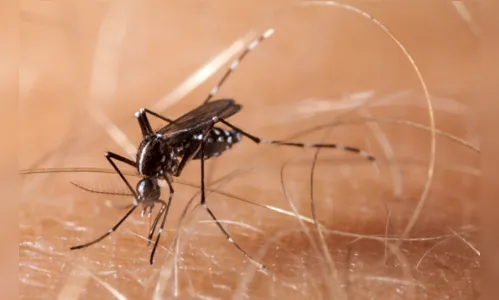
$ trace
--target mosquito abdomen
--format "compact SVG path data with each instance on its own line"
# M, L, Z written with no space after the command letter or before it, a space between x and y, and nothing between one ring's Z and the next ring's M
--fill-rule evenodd
M220 128L214 127L210 132L208 136L205 140L204 153L205 159L218 156L224 152L230 149L233 145L241 140L241 135L238 131L230 129L231 130L225 130ZM197 152L193 159L200 159L200 152ZM199 138L196 134L193 138Z

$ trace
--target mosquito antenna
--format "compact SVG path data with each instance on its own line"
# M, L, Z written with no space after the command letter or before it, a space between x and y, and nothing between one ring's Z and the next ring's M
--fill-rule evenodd
M272 27L264 32L261 36L251 42L246 48L240 55L240 56L233 61L230 66L222 77L220 81L214 86L207 97L203 103L207 103L220 89L221 87L230 75L238 66L248 53L254 49L262 42L273 34L275 30Z
M66 168L51 168L29 169L23 169L19 171L19 175L47 174L54 173L92 173L111 174L115 174L115 171L111 169L98 168L86 167L87 168L79 167L68 167ZM227 197L230 199L242 202L251 205L266 209L281 214L292 217L296 217L295 213L274 206L261 204L251 201L237 195L218 190L214 188L205 187L205 190ZM178 180L174 181L178 184L194 188L199 189L199 185ZM302 215L298 215L299 219L311 224L313 224L314 220ZM225 176L210 183L210 187L227 179L230 177ZM234 176L237 175L242 175L252 170L252 169L242 171L234 172L228 175ZM140 177L138 173L124 171L123 174L130 176Z
M111 192L110 192L99 190L88 188L74 182L71 181L69 182L78 188L79 188L85 191L98 194L108 195L127 196L133 196L133 194L129 193Z

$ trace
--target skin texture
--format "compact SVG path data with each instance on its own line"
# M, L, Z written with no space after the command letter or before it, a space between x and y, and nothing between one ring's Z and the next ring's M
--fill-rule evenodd
M198 187L174 184L175 195L153 267L149 265L150 247L146 247L149 220L141 217L138 210L115 234L90 248L69 252L69 247L90 241L109 230L126 212L109 206L131 204L132 198L91 194L71 185L70 181L98 190L126 193L126 187L115 174L66 173L23 176L19 217L20 231L19 269L21 299L114 299L169 299L176 295L183 299L273 298L310 299L475 299L481 289L477 278L479 263L477 200L479 181L478 127L469 112L474 100L475 58L477 54L476 24L466 22L454 5L408 5L356 3L385 24L412 53L430 90L437 128L448 135L437 134L435 163L429 194L404 242L399 240L418 207L429 179L431 132L402 123L401 119L428 126L428 107L420 84L406 57L385 33L366 19L337 8L282 9L290 5L286 0L263 6L249 1L181 2L166 5L160 1L114 3L110 1L74 1L70 3L26 4L21 11L21 32L24 43L20 54L21 168L92 167L111 169L103 156L106 149L126 156L128 147L135 150L140 141L140 131L134 113L144 106L152 109L194 71L253 29L254 36L271 26L277 30L274 36L252 51L215 98L232 97L244 108L229 121L262 138L284 139L306 129L337 121L351 123L307 134L297 139L304 142L333 142L362 148L380 159L376 166L350 152L321 150L312 181L311 173L314 151L253 144L247 138L228 152L206 164L207 185L223 177L227 179L209 187L256 203L270 205L291 212L291 217L212 192L206 201L237 243L270 270L268 276L257 271L224 237L201 206L184 218L177 255L170 250L184 207L193 196L199 202L199 161L192 162L178 180ZM172 119L199 105L222 74L218 72L199 87L158 112ZM311 180L317 220L324 226L321 238L316 226L293 217L293 210L311 219ZM124 139L109 124L116 126L129 140ZM163 200L168 200L168 188L162 188ZM470 145L447 138L449 133ZM164 124L152 118L154 129ZM381 121L360 123L361 118ZM139 178L129 177L133 187ZM276 11L284 11L275 18L270 18Z

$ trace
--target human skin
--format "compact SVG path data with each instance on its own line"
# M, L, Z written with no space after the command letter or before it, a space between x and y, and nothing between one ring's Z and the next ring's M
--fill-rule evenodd
M71 185L70 181L98 190L126 192L126 188L116 175L77 173L23 175L20 211L20 293L22 299L61 298L112 299L113 293L131 299L170 298L177 294L181 299L214 298L281 298L413 299L472 299L479 294L477 232L478 157L476 124L468 112L473 103L473 85L470 80L475 71L476 38L473 25L464 21L453 6L376 6L363 3L362 7L382 21L412 53L430 91L436 128L471 144L467 146L438 134L436 140L435 166L431 167L431 131L400 123L393 123L393 119L411 121L430 126L428 104L413 68L396 44L378 27L358 15L335 8L295 9L272 21L268 16L288 4L284 1L267 7L255 4L237 5L222 1L211 4L188 4L132 3L128 5L83 1L46 8L28 5L22 9L21 28L24 44L21 54L20 78L21 116L21 168L97 167L110 169L103 155L106 150L126 155L126 149L115 142L116 132L98 125L104 115L126 135L134 148L140 143L140 132L134 113L141 107L152 108L184 79L248 31L275 26L276 35L251 52L217 96L234 98L245 108L230 120L236 125L264 138L284 139L300 131L330 122L377 118L385 121L335 126L326 137L324 129L299 138L306 143L327 141L360 147L380 158L377 167L353 154L322 150L314 177L313 195L317 220L325 227L322 240L315 226L291 216L247 204L213 192L208 195L207 202L238 244L269 269L267 275L257 271L224 237L200 206L185 218L177 256L166 250L172 245L182 210L199 189L175 184L176 194L153 266L149 265L150 248L145 243L149 221L136 212L119 230L97 245L73 252L68 248L91 240L111 228L126 212L108 206L131 203L131 198L90 194ZM310 173L314 152L255 144L246 139L224 155L206 164L210 181L252 167L251 171L237 173L213 189L293 212L293 206L299 214L311 218ZM217 73L202 85L160 113L171 119L199 105L222 72ZM199 186L199 162L192 162L178 180ZM402 236L416 213L415 224L402 241L393 238ZM368 103L351 109L362 94ZM163 200L168 198L168 190L163 188ZM175 256L180 264L175 274ZM429 169L435 171L429 183ZM425 185L431 191L425 199ZM420 214L416 211L424 200Z

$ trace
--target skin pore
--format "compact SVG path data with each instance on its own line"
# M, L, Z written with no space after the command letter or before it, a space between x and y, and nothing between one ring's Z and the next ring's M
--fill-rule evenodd
M92 194L70 185L71 181L96 190L126 193L125 186L115 174L73 173L24 175L20 211L20 295L29 300L43 292L49 298L150 299L156 297L189 299L266 298L359 299L474 299L479 293L476 200L479 184L477 151L447 136L457 137L475 146L478 134L466 111L472 103L467 75L473 67L468 58L474 54L473 34L452 7L434 7L430 14L423 5L413 6L410 14L403 8L364 7L397 34L415 57L430 88L437 126L444 134L437 134L436 162L430 192L408 235L400 240L418 206L427 183L430 157L430 131L399 120L428 125L427 105L417 78L399 49L378 29L368 22L338 10L314 9L290 13L275 22L276 34L246 59L215 98L232 97L244 107L230 122L263 138L285 139L301 131L335 121L348 123L306 134L298 139L304 142L336 142L362 148L380 159L376 165L346 152L321 150L311 179L315 151L254 144L245 138L228 152L206 164L208 194L207 203L235 241L256 260L268 266L268 274L261 273L230 244L200 206L185 216L177 248L172 247L182 213L189 200L194 198L192 207L199 203L199 161L191 162L174 186L175 194L153 266L148 265L151 248L146 245L149 221L137 211L113 235L87 249L69 251L69 247L85 243L108 231L126 212L109 206L131 204L133 198ZM21 168L97 167L111 169L103 155L108 150L126 156L128 147L135 150L140 141L140 130L133 114L141 107L153 108L182 81L274 10L254 4L243 7L219 0L208 13L201 7L175 3L173 8L155 2L117 6L111 2L64 4L49 13L34 6L24 8L23 28L28 49L22 60L25 71L20 90L22 100ZM200 104L219 76L220 71L201 86L159 112L172 119ZM281 209L284 213L244 202L226 194ZM315 216L322 226L311 225L313 197ZM168 200L168 187L162 187L162 198ZM117 128L127 136L128 142L117 132ZM130 176L133 187L139 178ZM154 121L153 129L164 124Z

